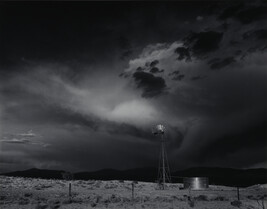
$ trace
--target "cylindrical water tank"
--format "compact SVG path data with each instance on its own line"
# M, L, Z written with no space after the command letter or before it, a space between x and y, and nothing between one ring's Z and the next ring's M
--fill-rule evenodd
M184 178L183 179L184 189L188 189L189 188L193 190L198 190L205 189L209 187L209 181L207 177L186 177Z

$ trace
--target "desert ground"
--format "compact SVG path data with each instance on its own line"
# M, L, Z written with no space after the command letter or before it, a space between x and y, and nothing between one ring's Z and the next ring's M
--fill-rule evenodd
M237 201L237 188L211 185L207 190L195 191L186 189L182 189L182 184L168 184L167 190L159 190L156 183L140 182L136 182L134 189L134 197L132 197L132 181L108 181L88 180L90 181L75 180L71 181L72 187L72 195L69 199L69 181L63 180L50 180L27 178L0 176L0 209L12 209L16 208L23 209L40 209L61 208L72 209L79 208L83 209L94 208L112 208L116 209L123 208L144 208L169 209L176 208L180 209L195 208L206 209L227 208L262 209L267 208L267 185L257 185L240 189L240 201Z

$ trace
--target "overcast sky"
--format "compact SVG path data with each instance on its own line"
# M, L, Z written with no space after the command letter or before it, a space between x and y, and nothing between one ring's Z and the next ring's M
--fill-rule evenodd
M267 167L266 157L267 59L267 4L260 1L248 3L240 1L230 2L214 1L210 2L190 1L161 3L149 2L128 2L32 3L0 3L0 172L26 169L34 167L48 169L64 169L72 171L91 171L105 168L124 169L142 167L154 167L158 166L159 139L151 134L151 128L157 124L163 124L166 128L167 148L171 171L196 166L212 166L242 168Z

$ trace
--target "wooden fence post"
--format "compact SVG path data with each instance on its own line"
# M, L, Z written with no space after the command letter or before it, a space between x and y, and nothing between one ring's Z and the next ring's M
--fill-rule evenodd
M240 200L239 187L237 187L237 194L238 202Z
M62 175L63 179L69 181L69 200L71 203L71 180L73 180L73 174L69 172L63 172Z
M69 182L69 199L71 202L71 182Z
M132 200L134 200L134 182L132 182Z

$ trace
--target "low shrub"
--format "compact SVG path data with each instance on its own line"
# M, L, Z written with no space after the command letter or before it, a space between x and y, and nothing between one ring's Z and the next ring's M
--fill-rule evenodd
M95 203L91 203L91 207L96 207L98 205Z
M188 199L188 198L183 197L185 196L177 196L173 195L172 198L173 200L184 201Z
M68 204L72 203L72 200L68 199L66 199L62 201L62 204Z
M43 203L39 204L36 204L38 205L34 208L37 209L47 209L48 207L48 205L46 204L41 204Z
M45 184L41 185L41 188L45 188L43 189L54 187L51 185L43 185Z
M77 184L83 184L84 182L85 181L79 180L78 180Z
M216 197L212 200L219 201L227 201L228 199L226 197L222 196L218 196Z
M43 202L47 202L47 199L42 197L36 197L36 199L39 203Z
M256 199L258 200L262 200L262 199L266 198L266 194L262 195L257 195Z
M256 198L252 195L248 195L247 198L251 200L256 200Z
M235 200L231 202L231 205L239 208L242 204L242 202L238 200Z
M61 202L58 200L57 200L53 199L55 200L50 200L48 201L49 203L50 208L52 209L56 209L60 207L61 206Z
M194 198L194 199L198 201L208 201L208 199L206 195L200 195Z
M6 196L2 195L0 196L0 200L6 200L8 198Z
M95 180L91 180L87 181L87 184L90 185L95 184Z
M24 196L27 197L32 197L34 195L31 193L25 193Z
M49 207L52 209L56 209L60 207L60 205L54 205Z
M83 199L78 197L76 197L72 199L72 203L79 203L79 204L83 203Z
M105 189L113 189L118 187L119 186L115 184L111 184L109 185L105 185Z
M96 188L100 188L101 184L102 184L101 181L95 181L94 185Z
M131 199L127 197L122 197L122 202L124 203L131 202Z
M143 198L143 202L145 202L150 201L150 197L148 196L144 196Z
M28 199L24 198L20 198L18 202L19 205L26 205L30 203L30 201Z
M110 198L110 202L115 203L121 202L121 198L116 196L117 195L112 194Z
M195 201L193 199L189 199L188 201L188 205L193 208L195 205Z
M96 198L95 202L98 203L99 203L102 197L99 195L97 195Z

